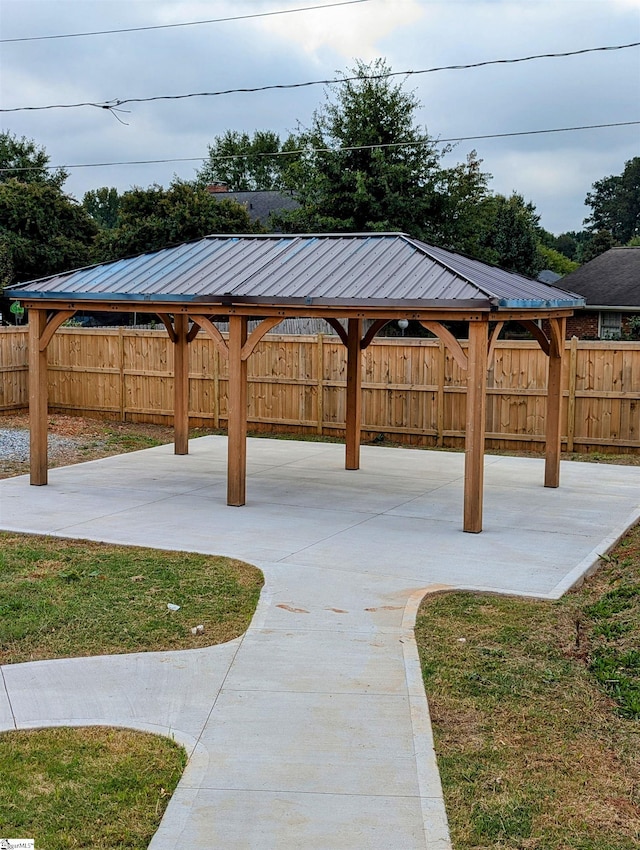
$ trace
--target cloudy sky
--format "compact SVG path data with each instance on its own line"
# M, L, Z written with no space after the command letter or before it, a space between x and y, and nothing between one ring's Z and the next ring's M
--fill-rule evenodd
M394 71L421 70L437 67L640 42L640 0L367 0L354 4L225 22L84 37L10 42L6 39L181 23L323 5L336 0L0 0L1 106L7 108L180 94L330 79L359 60L386 59ZM405 81L423 103L417 118L430 134L441 139L640 120L640 47L569 57L415 75ZM284 137L301 123L305 127L325 96L322 85L296 89L127 105L122 124L108 111L94 107L1 113L1 129L32 138L45 147L53 163L62 165L206 157L208 143L226 130L272 129ZM640 125L595 130L460 142L447 162L461 161L475 147L496 193L517 191L535 203L544 227L555 233L580 228L587 212L583 199L595 180L621 172L626 161L640 154ZM199 162L73 168L65 189L79 199L91 188L168 185L174 174L186 179L193 177Z

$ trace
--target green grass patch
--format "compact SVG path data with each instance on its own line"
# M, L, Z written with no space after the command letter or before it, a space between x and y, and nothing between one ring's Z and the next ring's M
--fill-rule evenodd
M520 850L638 850L640 843L640 526L636 526L603 562L601 569L580 587L555 603L467 593L454 593L426 598L417 617L416 633L433 724L436 749L455 850L510 848Z
M0 532L0 664L53 658L202 647L230 640L246 631L256 607L263 580L262 572L247 564L229 558L95 543ZM205 626L202 634L193 635L190 630L199 624ZM180 606L178 611L168 610L168 604Z
M90 850L145 850L158 826L167 804L186 765L186 752L169 739L149 734L120 729L92 727L79 729L63 728L7 732L0 735L0 835L7 837L33 838L38 850L69 850L79 848Z
M117 451L128 452L140 450L163 445L166 441L145 434L133 433L129 433L107 428L105 432L105 436L104 443L107 449Z

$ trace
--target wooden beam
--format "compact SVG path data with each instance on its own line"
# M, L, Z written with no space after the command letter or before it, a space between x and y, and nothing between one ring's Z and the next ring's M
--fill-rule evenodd
M228 347L227 342L222 336L219 330L213 322L206 316L198 314L190 315L191 319L204 330L207 335L213 340L216 346L225 359L228 357Z
M337 318L328 317L324 319L336 332L345 346L349 345L348 344L347 333L341 323Z
M243 347L242 354L242 359L247 360L255 348L266 334L283 320L278 317L272 317L263 320L251 333L247 341Z
M30 484L39 486L48 484L47 434L47 411L48 397L47 374L47 350L40 345L47 331L47 312L42 309L29 309L29 407L30 429Z
M467 358L459 342L454 335L439 322L435 321L421 321L420 324L433 333L441 340L450 351L454 359L463 370L467 370Z
M546 425L545 476L544 483L545 487L557 488L559 486L561 446L562 373L562 365L566 331L566 318L550 319L551 337L549 355L547 391Z
M247 419L247 360L242 357L243 348L247 340L247 317L234 315L230 317L229 329L228 364L228 459L227 504L231 506L240 506L245 504L246 481L246 441Z
M488 326L486 322L470 322L469 329L466 412L464 502L464 513L463 528L465 532L477 533L482 531L484 454L486 397L486 377L488 361Z
M177 341L177 335L169 315L165 313L157 313L158 316L162 322L166 329L171 342L175 344Z
M500 321L495 324L490 333L489 339L488 358L488 365L492 365L491 364L495 355L495 350L499 335L505 323Z
M351 470L359 469L361 430L361 395L362 361L361 347L362 319L349 319L347 335L347 375L346 398L346 459L345 468Z
M531 320L519 319L518 323L533 335L538 342L543 352L548 356L550 349L550 341L542 329L537 325L535 321Z
M174 351L174 451L176 455L188 455L189 407L189 358L188 335L188 316L183 314L178 314L174 318L173 334L175 338Z
M361 342L361 350L366 350L369 346L378 332L391 321L387 319L381 319L373 322L369 329L366 333Z
M193 323L188 333L187 338L188 343L190 343L195 339L198 334L200 330L200 326L197 322L193 321ZM187 318L192 318L191 316Z
M48 321L40 340L40 351L46 351L48 345L57 329L66 321L73 317L76 311L72 310L66 310L54 314Z

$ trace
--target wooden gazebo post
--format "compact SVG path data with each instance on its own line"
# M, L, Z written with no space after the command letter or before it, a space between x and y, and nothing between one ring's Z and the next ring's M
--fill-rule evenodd
M174 451L176 455L188 455L189 401L189 360L188 337L188 314L177 313L174 317L175 338L174 353Z
M566 317L550 319L550 337L547 390L545 472L544 486L554 488L559 487L561 447L562 372L562 366L566 332Z
M228 363L228 463L227 504L231 506L241 506L245 504L246 480L246 442L247 420L247 359L243 357L243 348L247 340L247 316L231 314L229 318Z
M46 485L48 481L47 433L48 386L47 365L47 348L41 344L48 324L46 310L29 308L29 409L30 431L30 484L35 485Z
M349 470L359 470L360 462L361 420L362 411L361 396L362 362L361 340L362 332L362 319L349 317L347 335L347 375L346 398L346 453L345 468Z
M486 380L488 360L488 321L469 321L469 337L467 379L464 494L464 507L463 528L465 532L478 533L482 531L484 454L486 406Z

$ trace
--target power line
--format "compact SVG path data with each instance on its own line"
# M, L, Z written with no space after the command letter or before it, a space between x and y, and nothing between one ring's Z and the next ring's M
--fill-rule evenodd
M88 106L112 111L126 104L159 101L170 101L201 97L216 97L224 95L246 93L256 93L274 90L282 90L324 85L340 84L360 80L377 80L400 76L413 76L451 70L464 70L496 65L516 64L540 59L561 58L596 52L616 51L640 46L640 41L628 44L596 47L564 52L540 54L510 59L487 60L474 63L442 66L419 70L409 70L362 76L354 76L286 84L278 84L255 87L230 89L210 92L202 92L177 95L162 95L139 98L120 98L102 102L85 102L70 104L56 104L32 107L17 107L0 109L1 113L84 107Z
M326 4L258 13L254 13L221 18L161 25L153 25L138 27L133 27L109 30L59 34L30 37L21 37L0 39L0 43L10 43L71 38L157 30L193 26L275 16L319 9L331 8L369 2L371 0L339 0L341 1Z
M467 141L505 138L580 131L627 126L640 125L640 120L634 121L618 122L570 127L465 136L440 139L429 139L421 141L385 143L334 148L303 148L294 150L252 154L227 154L218 156L170 158L130 161L117 161L109 162L38 166L13 168L0 168L0 173L29 171L47 169L45 170L92 168L132 165L163 164L186 162L202 162L206 160L220 161L252 157L263 158L319 153L336 153L384 148L415 147L433 144L438 145Z

